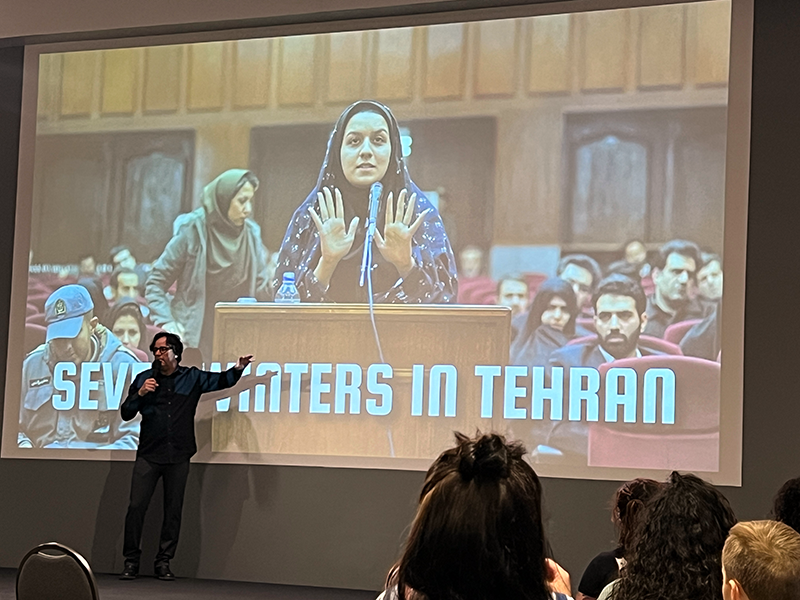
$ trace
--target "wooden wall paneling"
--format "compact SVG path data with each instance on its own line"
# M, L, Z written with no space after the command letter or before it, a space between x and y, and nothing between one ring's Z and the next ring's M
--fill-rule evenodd
M716 0L718 1L699 3L693 7L696 20L696 33L694 43L695 49L695 83L699 85L727 85L729 68L730 38L731 4L729 0Z
M223 107L224 97L224 88L227 84L227 79L223 68L225 51L227 42L212 42L208 43L192 44L188 46L189 56L189 63L187 109L192 110L218 110Z
M63 54L61 112L61 116L89 116L92 111L93 90L96 78L97 51L83 51L81 52L72 52Z
M356 101L364 96L365 82L365 62L366 32L342 32L328 34L328 65L326 69L327 79L327 87L326 98L328 102L337 103Z
M581 86L584 91L621 91L626 87L630 26L630 12L626 10L612 10L585 13L579 16L583 20L582 35L582 81Z
M39 58L39 72L37 96L37 119L51 119L57 117L58 109L58 100L61 83L61 66L62 56L58 54L41 54Z
M638 9L639 23L639 78L638 85L643 88L680 87L684 83L685 45L685 5L650 7Z
M305 35L283 38L279 40L280 54L280 71L278 95L279 105L310 105L314 103L315 95L316 51L316 42L319 36Z
M507 19L503 20L481 22L476 25L477 32L475 66L474 92L476 96L509 96L515 94L517 74L519 68L516 49L519 29L523 21Z
M412 95L414 76L412 68L414 56L413 46L414 36L414 28L404 28L380 30L375 33L376 37L374 57L374 93L376 98L384 100L410 100Z
M237 108L258 108L267 106L269 102L271 74L271 49L273 41L269 39L253 39L251 40L241 40L234 42L233 50L234 54L234 83L233 106Z
M137 86L140 49L131 48L102 50L102 79L101 114L131 114L135 112L137 107L138 91Z
M561 93L570 91L571 75L571 28L573 16L568 14L533 17L527 20L529 31L529 50L528 54L529 66L528 91L532 93Z
M182 70L181 66L184 46L177 45L173 46L161 46L145 48L145 61L144 104L143 108L144 112L173 112L178 110Z
M457 99L464 96L464 77L466 53L466 26L462 24L446 24L426 27L424 95L428 99Z

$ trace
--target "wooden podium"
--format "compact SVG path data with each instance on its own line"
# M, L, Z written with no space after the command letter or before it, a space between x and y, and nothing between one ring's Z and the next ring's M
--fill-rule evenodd
M481 380L475 376L475 365L507 365L510 341L510 309L496 306L424 305L375 305L374 315L386 363L392 366L392 378L384 380L393 387L392 411L383 417L365 413L364 400L371 396L366 387L367 367L380 361L367 306L359 304L320 304L218 303L216 307L212 361L228 364L244 353L254 353L254 366L260 363L332 363L334 373L323 376L322 382L331 384L331 392L322 396L331 407L330 414L310 414L309 374L303 376L300 410L292 414L288 410L289 378L283 373L280 412L269 412L269 383L263 383L267 399L267 409L256 413L253 406L254 389L250 391L250 410L240 412L238 397L232 397L229 411L214 413L212 429L212 451L218 453L259 454L269 463L384 466L389 462L399 468L426 468L442 450L453 445L453 430L473 434L477 428L490 430L494 420L480 418ZM456 416L446 418L443 407L438 417L428 416L429 370L434 365L454 365L458 371ZM336 364L358 364L363 368L361 414L334 414L333 405ZM423 415L411 416L412 366L425 365Z

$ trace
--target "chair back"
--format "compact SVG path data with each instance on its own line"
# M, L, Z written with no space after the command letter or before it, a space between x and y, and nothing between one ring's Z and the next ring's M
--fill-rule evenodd
M703 319L691 319L683 321L677 322L670 325L665 329L664 340L675 344L679 344L690 328L701 321Z
M620 422L614 423L598 422L589 425L589 464L593 466L605 466L696 471L717 471L719 462L720 375L720 363L697 358L671 355L662 355L619 360L599 366L601 397L605 389L605 380L610 369L627 367L637 371L637 398L642 399L645 374L650 368L668 368L675 374L675 424L643 424L641 400L638 404L636 424Z
M54 542L49 542L38 546L29 551L22 560L18 569L16 583L16 600L99 600L97 584L89 564L79 553L64 545Z
M681 349L676 343L672 343L664 339L652 336L641 334L639 340L639 346L648 349L657 351L669 355L680 356L684 355Z

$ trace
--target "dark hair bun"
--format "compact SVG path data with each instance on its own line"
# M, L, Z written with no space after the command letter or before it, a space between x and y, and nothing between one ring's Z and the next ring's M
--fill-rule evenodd
M499 434L485 434L477 439L474 443L462 444L461 449L459 467L459 472L464 479L468 481L474 478L478 479L495 480L509 476L509 452L505 440Z

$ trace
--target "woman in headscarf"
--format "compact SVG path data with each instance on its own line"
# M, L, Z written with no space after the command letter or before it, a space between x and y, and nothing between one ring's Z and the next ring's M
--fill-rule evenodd
M133 298L123 297L108 310L106 323L108 327L117 338L129 349L142 351L147 355L149 340L147 340L147 330L140 306Z
M398 124L388 107L373 101L359 101L347 108L334 126L316 186L295 212L280 249L275 286L279 286L284 272L293 272L301 300L308 302L367 302L367 286L361 287L359 281L369 208L370 187L378 181L382 184L372 256L373 301L380 303L454 303L457 291L456 263L439 214L410 178L403 158Z
M565 345L575 337L575 322L578 312L576 297L571 284L559 278L551 278L543 282L539 287L532 303L524 326L512 344L510 354L512 364L531 366L546 366L551 352Z
M268 255L261 239L260 227L251 219L253 199L259 183L255 175L248 170L232 169L221 174L203 189L201 206L191 213L176 220L174 237L169 241L163 253L154 263L146 284L145 296L151 310L151 318L155 325L181 336L187 348L199 348L206 360L211 356L215 303L225 301L235 301L241 297L254 297L260 300L269 300ZM177 283L175 294L170 302L167 292L173 283Z

